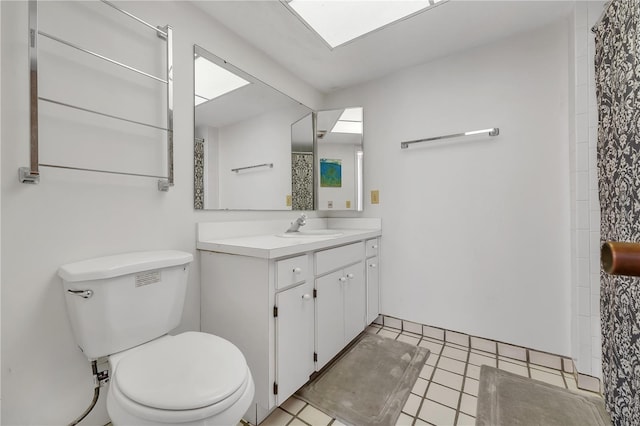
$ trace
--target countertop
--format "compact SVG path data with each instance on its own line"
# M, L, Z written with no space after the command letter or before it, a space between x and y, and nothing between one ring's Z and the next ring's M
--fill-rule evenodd
M269 259L275 259L347 244L380 236L381 228L369 229L350 229L330 228L341 234L336 236L292 237L283 237L273 234L243 236L219 239L212 239L198 240L197 249L202 250Z

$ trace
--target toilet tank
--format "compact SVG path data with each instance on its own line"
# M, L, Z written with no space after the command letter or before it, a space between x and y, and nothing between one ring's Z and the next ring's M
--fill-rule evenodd
M168 333L180 323L184 305L189 265L193 259L192 253L170 250L128 253L91 259L64 265L57 272L62 279L68 315L77 344L89 359L94 359L112 354L141 344Z

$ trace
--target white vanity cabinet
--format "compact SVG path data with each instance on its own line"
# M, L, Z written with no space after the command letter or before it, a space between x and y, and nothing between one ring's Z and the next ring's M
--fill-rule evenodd
M372 227L365 229L341 229L337 238L287 238L276 235L231 236L229 229L247 227L244 223L213 223L199 226L198 248L200 253L201 291L201 330L226 338L237 346L244 354L255 382L254 402L244 418L253 424L260 424L276 406L281 404L308 381L311 374L321 368L365 328L370 300L377 300L367 288L367 273L371 259L367 255L366 242L380 235L379 222L364 221ZM277 229L286 229L283 223Z
M380 296L379 273L379 241L378 237L373 239L370 239L365 242L366 249L366 279L367 301L367 310L366 323L369 324L373 322L378 316L380 312Z
M366 307L367 303L366 298L364 260L364 242L360 242L315 253L316 319L316 333L317 371L323 367L365 328Z

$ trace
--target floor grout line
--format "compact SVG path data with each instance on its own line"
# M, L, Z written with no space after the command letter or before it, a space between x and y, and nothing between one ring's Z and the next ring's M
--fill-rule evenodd
M424 392L424 397L421 399L415 414L412 424L415 425L416 421L419 417L418 417L428 393L430 387L438 364L440 359L442 348L437 355L438 359L435 362L428 380L427 381L427 385ZM430 351L429 355L425 361L425 365L429 365L426 362L433 352L429 350Z
M461 388L456 409L456 411L454 419L454 425L457 425L461 406L463 394L464 394L464 389L467 378L466 373L468 368L470 355L471 354L470 349L467 353L467 359L465 363L464 371Z

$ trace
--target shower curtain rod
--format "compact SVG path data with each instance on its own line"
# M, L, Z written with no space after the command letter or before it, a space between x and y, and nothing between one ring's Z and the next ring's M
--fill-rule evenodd
M495 128L485 129L482 130L470 131L462 133L452 134L440 136L421 139L401 142L401 149L408 149L410 144L418 143L434 141L452 138L475 135L486 133L490 136L495 136L499 135L499 128Z

